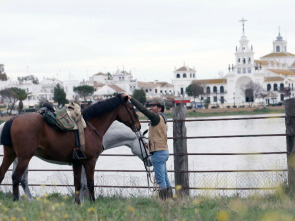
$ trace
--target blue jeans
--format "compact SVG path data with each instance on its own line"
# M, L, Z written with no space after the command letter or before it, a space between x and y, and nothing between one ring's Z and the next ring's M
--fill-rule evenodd
M155 173L155 177L156 181L159 186L159 189L163 189L169 187L171 187L170 181L169 181L167 172L166 161L168 160L169 156L169 151L167 150L163 150L161 151L155 151L151 157L151 159L154 169Z

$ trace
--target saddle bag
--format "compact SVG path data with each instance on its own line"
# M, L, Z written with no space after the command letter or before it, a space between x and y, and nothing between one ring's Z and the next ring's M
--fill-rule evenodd
M75 128L75 123L68 113L66 108L63 108L56 112L56 117L55 115L56 121L56 125L62 130L66 131L73 130L74 126Z

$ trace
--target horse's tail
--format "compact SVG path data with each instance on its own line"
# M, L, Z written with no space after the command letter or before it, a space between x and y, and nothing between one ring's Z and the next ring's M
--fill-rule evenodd
M11 131L11 127L13 120L14 119L11 119L6 122L2 123L0 126L0 144L8 146L12 146Z

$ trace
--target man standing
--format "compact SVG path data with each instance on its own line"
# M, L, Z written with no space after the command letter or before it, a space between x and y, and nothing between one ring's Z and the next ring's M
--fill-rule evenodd
M149 130L149 144L148 148L151 154L151 158L154 168L156 181L159 187L159 195L160 199L164 200L173 196L172 191L171 185L168 177L166 163L169 157L169 154L167 140L167 129L168 131L167 121L166 117L164 113L165 105L163 100L154 100L151 104L151 112L146 108L139 102L135 99L129 96L130 100L134 105L137 109L150 119Z

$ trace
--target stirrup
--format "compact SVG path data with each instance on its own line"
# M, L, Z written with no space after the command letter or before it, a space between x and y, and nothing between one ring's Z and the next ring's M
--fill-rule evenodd
M73 150L73 157L72 155L73 160L82 160L86 159L86 157L84 153L79 149L75 150Z

